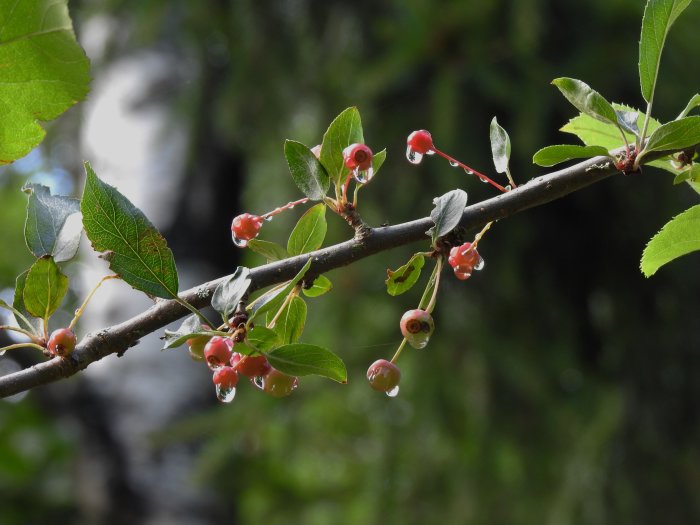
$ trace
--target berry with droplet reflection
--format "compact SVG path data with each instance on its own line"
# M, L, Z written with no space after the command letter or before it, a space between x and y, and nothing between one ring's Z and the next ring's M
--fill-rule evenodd
M364 144L356 143L349 146L343 150L343 159L346 167L351 170L357 169L361 171L369 170L371 168L373 155L372 150Z
M461 280L465 280L469 278L475 270L481 270L484 266L484 262L477 250L469 241L462 245L451 249L448 262L453 268L456 277Z
M434 330L434 322L432 316L427 311L419 309L415 309L405 312L401 319L400 324L401 333L412 347L419 349L425 348Z
M388 394L397 391L401 376L400 369L394 364L384 359L379 359L370 366L367 372L367 378L371 387L377 391L384 392Z
M257 237L264 221L262 217L254 215L248 213L244 213L235 217L232 222L231 229L233 242L240 247L245 247L249 241Z
M249 377L263 376L270 370L271 366L266 357L262 355L256 356L245 356L235 352L231 359L231 366L235 368L240 374Z
M280 398L290 395L298 386L298 377L287 375L271 367L266 374L262 376L261 389L266 393L274 397Z
M413 151L422 155L428 154L434 150L434 146L431 134L426 130L416 130L409 135L407 139L407 146Z
M61 328L52 332L47 344L47 348L51 355L65 357L71 354L77 343L77 339L75 333L68 328Z
M212 379L216 387L217 398L223 402L230 402L234 399L236 391L236 386L240 377L237 372L233 367L227 366L223 366L215 369Z
M213 336L206 344L204 348L204 357L210 369L214 370L228 365L231 359L232 353L232 341L228 338L217 336Z

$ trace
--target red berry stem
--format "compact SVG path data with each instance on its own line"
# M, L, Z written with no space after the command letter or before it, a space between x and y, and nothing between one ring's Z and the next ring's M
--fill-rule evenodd
M308 197L307 197L294 201L290 202L283 206L277 208L260 216L263 219L267 219L281 213L286 210L294 207L298 205L304 204L310 200Z
M480 178L482 181L487 182L505 194L508 190L485 175L477 171L454 158L437 149L438 148L433 148L433 151L447 160L452 164L458 166Z
M104 277L95 285L85 299L82 304L75 312L74 317L70 323L67 328L72 331L80 316L81 317L89 302L99 287L106 281L112 279L116 279L120 277L116 274L112 274Z

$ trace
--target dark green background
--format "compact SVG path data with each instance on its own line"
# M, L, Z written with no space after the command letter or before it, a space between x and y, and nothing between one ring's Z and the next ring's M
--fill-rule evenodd
M417 303L421 290L392 299L384 291L385 269L400 266L419 245L393 251L330 273L334 293L311 301L305 341L330 347L347 361L351 382L346 386L308 378L291 398L276 401L243 387L233 405L217 406L208 380L201 383L210 401L192 407L144 445L152 455L185 445L199 458L190 479L213 498L202 504L200 523L291 524L507 524L692 523L700 521L700 344L698 255L678 260L647 281L637 269L644 243L671 217L698 202L698 195L685 186L671 186L671 175L649 169L640 175L618 176L566 198L495 224L480 247L487 268L463 283L448 274L435 313L437 329L428 348L403 355L401 394L393 401L368 389L363 377L367 366L378 357L390 357L399 341L398 318ZM367 143L377 151L387 146L388 157L380 176L362 192L362 214L370 224L396 223L429 214L432 197L458 186L467 190L473 204L494 191L431 157L415 168L404 159L405 138L413 129L429 128L439 148L491 175L488 124L495 114L513 141L512 171L518 183L544 172L531 165L531 154L544 145L577 141L556 130L576 113L548 82L559 76L579 77L613 101L641 105L636 65L643 2L638 0L434 2L409 0L379 2L125 1L102 4L70 3L78 31L93 16L113 17L120 29L109 42L108 57L93 64L94 78L113 61L151 49L175 59L181 67L143 95L143 104L169 108L174 123L190 133L185 181L175 223L161 226L180 262L200 257L216 268L200 280L227 273L238 263L258 265L261 261L232 247L228 230L231 218L242 211L261 213L297 197L281 152L285 137L316 145L330 120L346 106L357 105L362 113ZM115 469L106 514L95 517L72 489L78 462L91 459L79 436L100 433L83 420L79 431L66 426L68 403L81 391L79 378L61 388L39 389L19 404L0 403L0 523L44 523L57 517L72 523L147 523L155 505ZM698 89L699 6L693 4L675 27L664 56L655 109L660 119L672 119ZM24 197L15 189L22 179L7 173L2 178L1 235L0 280L7 287L30 260L19 258ZM298 210L265 226L263 237L284 243ZM329 241L348 238L348 226L330 216ZM88 402L109 413L110 399L90 398ZM199 187L217 188L206 200L197 197ZM202 207L209 209L207 221L198 219Z

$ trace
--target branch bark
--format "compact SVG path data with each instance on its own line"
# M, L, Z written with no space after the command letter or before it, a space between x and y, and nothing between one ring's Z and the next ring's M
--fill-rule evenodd
M173 300L158 300L152 307L138 315L123 322L87 335L68 358L57 357L17 372L0 377L0 398L7 397L53 381L69 377L86 368L92 363L112 354L122 355L129 348L136 345L143 336L161 329L168 324L189 314L188 310ZM313 262L309 272L315 276L389 249L419 241L428 242L425 232L434 224L428 216L420 219L396 225L371 229L363 236L306 254L267 264L251 270L251 292L292 278L312 256ZM467 207L459 225L467 229L481 227L490 221L495 221L560 198L619 172L612 165L608 157L596 157L555 172L535 178L511 191ZM215 288L226 276L182 292L179 296L198 308L207 306Z

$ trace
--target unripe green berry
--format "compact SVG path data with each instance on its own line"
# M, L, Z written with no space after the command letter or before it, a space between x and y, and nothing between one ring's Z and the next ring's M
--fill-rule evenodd
M262 378L262 384L261 389L266 393L274 397L280 398L290 395L298 386L298 377L287 375L271 367Z

